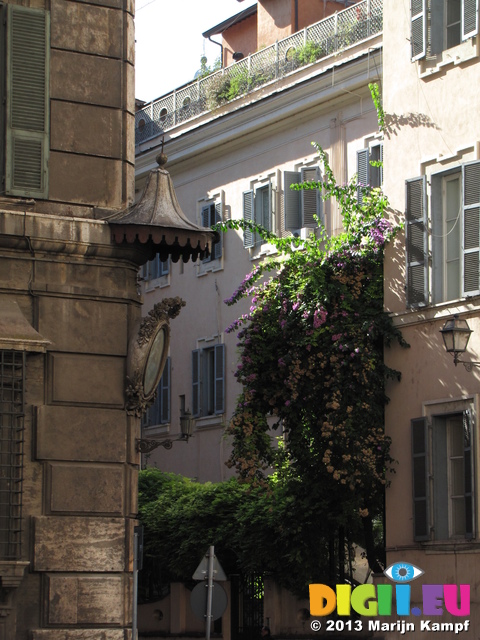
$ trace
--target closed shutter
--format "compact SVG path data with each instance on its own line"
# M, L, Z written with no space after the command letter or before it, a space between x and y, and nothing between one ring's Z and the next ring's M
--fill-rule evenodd
M422 418L424 417L411 420L412 444L412 464L413 508L414 540L419 541L424 541L430 539L429 520L428 487L428 466L427 451L428 435L426 418Z
M427 242L427 211L426 188L426 176L406 181L406 233L407 289L406 293L407 305L412 307L426 305L428 300L428 265Z
M169 271L169 267L170 263L169 259L167 258L168 259L160 263L161 267L160 271L162 276L167 275L168 275Z
M199 349L192 351L192 416L197 418L200 414L201 407L200 400L200 375L201 353Z
M462 235L463 241L462 246L463 262L462 260L463 275L462 279L463 285L463 296L476 295L480 292L480 280L479 276L480 260L480 162L472 162L462 166L463 184L463 231Z
M160 407L161 407L160 411L159 422L163 424L170 422L170 391L171 361L169 356L166 361L163 373L159 385Z
M462 0L462 40L465 40L478 34L479 10L479 0Z
M357 151L357 201L360 206L363 202L363 194L362 187L368 187L370 180L369 148Z
M426 55L427 29L426 25L427 21L426 0L411 0L411 53L412 61L418 60Z
M6 84L7 88L5 182L6 194L43 198L48 196L49 115L49 14L43 11L12 5L7 5L7 65Z
M474 488L473 447L472 436L472 419L469 411L465 411L463 415L464 443L464 469L465 477L464 481L465 491L465 517L466 523L465 534L467 539L473 539L475 536L475 515Z
M297 184L301 182L301 177L300 172L290 171L284 171L284 226L286 231L295 231L301 228L300 201L300 191L289 188L293 184Z
M224 412L225 408L225 348L223 344L219 344L214 347L215 352L214 355L214 406L215 414L220 414Z
M243 218L244 222L254 223L254 194L253 190L249 190L242 193L243 200ZM244 231L244 247L249 248L254 246L255 236L254 232L249 229L245 228Z
M221 258L222 254L223 244L223 234L220 230L219 235L219 241L213 245L213 258L217 259ZM220 201L214 205L214 224L219 223L217 222L222 222L222 205Z
M316 216L321 222L322 202L320 191L317 187L314 189L303 189L301 192L302 214L302 227L313 226L317 226L318 223L315 218ZM302 182L309 182L314 181L318 183L320 180L320 171L319 167L306 167L301 170Z

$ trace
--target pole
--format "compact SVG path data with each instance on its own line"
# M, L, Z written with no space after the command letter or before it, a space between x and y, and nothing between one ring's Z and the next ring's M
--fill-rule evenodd
M210 640L212 617L213 585L214 553L214 546L210 546L209 549L208 563L207 592L207 600L206 623L206 640Z
M138 545L139 533L136 526L134 529L134 537L133 560L133 592L132 615L132 640L137 640L137 603L138 581Z

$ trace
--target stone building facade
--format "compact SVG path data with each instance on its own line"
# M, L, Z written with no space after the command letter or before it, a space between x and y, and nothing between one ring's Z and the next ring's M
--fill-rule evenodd
M134 340L141 320L141 298L137 284L138 267L160 250L150 233L152 223L165 253L165 241L153 216L139 227L129 222L122 227L122 213L134 200L134 45L133 0L53 1L0 4L0 453L0 640L73 640L91 638L118 640L130 637L132 610L132 562L137 488L139 417L145 398L126 381L132 374L132 350L142 354ZM158 314L143 335L147 342L164 321ZM184 241L176 232L176 246ZM125 228L132 232L126 240Z

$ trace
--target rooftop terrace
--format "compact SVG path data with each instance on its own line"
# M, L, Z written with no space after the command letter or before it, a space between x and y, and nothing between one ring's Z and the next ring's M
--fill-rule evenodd
M298 70L315 63L377 34L383 30L383 0L364 0L306 28L229 66L195 80L147 104L136 113L135 128L135 143L140 144L165 132L184 122L211 111L222 105L261 88L270 83L275 83Z

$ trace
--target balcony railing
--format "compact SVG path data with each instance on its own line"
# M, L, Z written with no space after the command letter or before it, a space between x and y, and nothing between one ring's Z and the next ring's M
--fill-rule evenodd
M173 91L148 104L136 113L135 130L135 143L139 144L176 126L270 83L278 80L299 69L346 48L381 32L383 27L383 0L364 0L267 47L242 60Z

